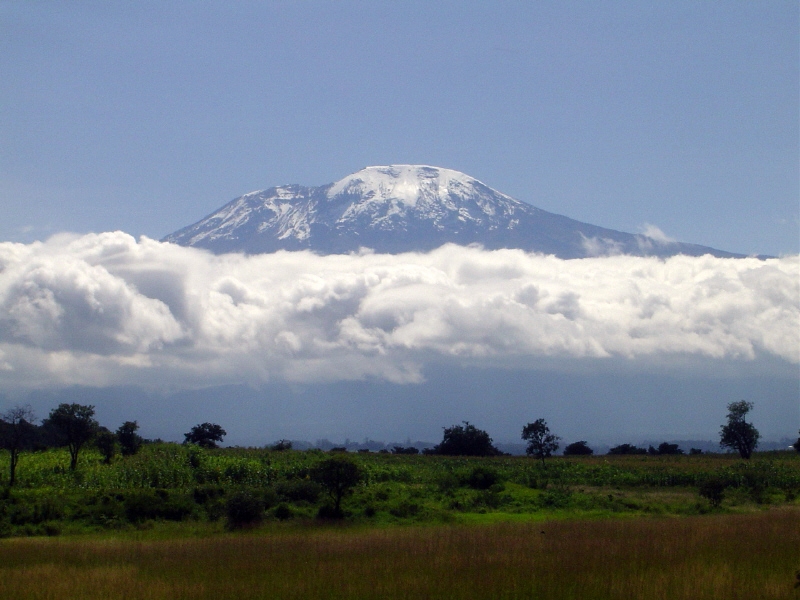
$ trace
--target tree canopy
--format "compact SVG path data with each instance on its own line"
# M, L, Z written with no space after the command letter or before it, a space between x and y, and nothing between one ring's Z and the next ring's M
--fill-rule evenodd
M575 442L567 445L564 450L564 456L588 455L592 455L594 453L593 449L589 447L587 442L582 440L582 441Z
M81 449L86 443L92 440L98 431L99 425L94 418L94 406L86 405L62 403L50 412L49 417L43 421L43 426L54 438L57 444L68 446L70 454L70 469L74 471L77 466L78 456Z
M311 474L313 480L325 487L334 503L333 514L337 518L342 516L341 507L341 502L344 496L350 493L355 486L360 482L363 476L360 467L351 460L343 456L333 456L316 465Z
M526 453L530 456L534 456L540 459L544 465L545 458L550 457L552 453L558 450L560 437L552 434L545 420L540 418L535 421L524 426L521 437L528 442Z
M8 410L0 416L0 448L8 450L10 455L9 486L13 486L15 482L17 465L20 452L30 447L33 443L37 433L36 426L32 424L35 417L30 405L17 406Z
M193 426L190 432L184 434L185 438L184 444L195 444L203 448L210 449L218 447L218 443L222 441L227 432L219 425L207 422Z
M123 456L128 456L136 454L140 448L144 440L137 432L139 427L137 421L125 421L117 430L116 435L121 448L121 452Z
M753 403L742 400L728 404L727 424L721 426L720 441L720 447L727 448L739 452L742 459L749 459L758 445L760 434L756 428L745 420L747 413L753 409Z
M449 428L444 428L443 441L431 449L430 453L443 455L458 456L496 456L503 453L493 445L492 439L487 432L479 429L465 420L462 425L454 425Z

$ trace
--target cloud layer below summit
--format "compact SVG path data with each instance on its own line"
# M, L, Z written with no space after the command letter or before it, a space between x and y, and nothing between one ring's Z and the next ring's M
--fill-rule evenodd
M800 362L800 263L797 256L771 260L674 257L665 260L617 256L568 261L516 251L446 246L429 253L318 256L305 252L258 255L219 255L116 232L81 236L58 236L39 244L0 243L0 385L7 390L78 385L102 386L132 384L158 388L278 381L313 383L368 379L410 384L424 380L424 365L432 360L521 368L540 359L574 365L588 359L624 358L632 365L695 357L749 361L765 356L789 366Z

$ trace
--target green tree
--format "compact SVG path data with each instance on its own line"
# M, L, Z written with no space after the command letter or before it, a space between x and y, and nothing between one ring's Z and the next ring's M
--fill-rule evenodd
M800 452L800 438L799 436L797 440L793 445L794 449L798 452ZM799 432L800 434L800 431Z
M703 481L699 487L699 494L708 500L712 507L717 508L720 506L724 498L724 493L728 483L724 479L714 476Z
M479 429L465 420L463 425L455 425L449 428L445 428L442 442L431 449L430 453L434 454L456 456L496 456L502 454L493 444L487 432Z
M144 440L137 432L139 428L137 421L126 421L117 429L116 434L121 450L122 456L130 456L136 454L140 448Z
M742 459L749 459L753 451L757 448L760 435L756 428L750 423L746 422L745 418L748 412L753 409L753 403L742 400L728 404L727 424L721 426L720 447L738 451Z
M94 418L94 406L62 403L50 412L49 417L43 421L43 427L54 435L58 445L67 445L70 453L70 470L76 470L79 453L83 446L94 438L100 426Z
M558 450L560 437L551 433L549 427L544 419L537 419L537 420L524 426L521 437L529 442L525 452L530 456L534 456L542 461L542 465L545 466L545 458L550 457L552 453Z
M614 447L610 448L608 452L609 455L632 455L647 454L647 450L628 443L624 443Z
M117 449L117 436L106 428L102 427L98 431L93 442L104 458L104 464L111 464L112 461Z
M323 486L327 491L334 503L333 516L338 518L342 517L341 502L344 497L352 492L353 488L363 479L361 468L351 460L343 456L334 456L323 461L314 467L311 473L312 479Z
M218 442L221 442L227 433L220 425L207 422L193 426L189 433L185 433L185 444L195 444L203 448L209 449L218 448Z
M0 418L0 448L8 450L10 455L9 482L9 487L14 485L16 470L20 453L31 446L36 435L36 426L31 422L36 418L30 406L25 406L17 406L6 411Z
M564 456L591 455L594 453L593 449L589 447L587 441L579 441L570 444L565 447L564 452Z

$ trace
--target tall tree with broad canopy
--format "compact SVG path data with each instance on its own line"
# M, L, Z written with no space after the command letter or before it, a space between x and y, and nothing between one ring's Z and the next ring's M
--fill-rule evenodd
M334 503L333 516L338 518L342 517L341 506L341 501L361 480L363 476L360 467L351 460L343 456L334 456L323 461L313 468L311 474L312 479L325 487Z
M465 420L463 425L455 425L449 428L444 428L443 440L431 450L432 454L456 456L496 456L503 453L493 445L492 439L487 432L479 429Z
M537 419L537 420L524 426L521 438L528 441L526 453L541 460L543 467L545 464L545 458L550 457L559 447L559 441L561 438L551 433L549 427L544 419Z
M195 444L206 449L218 448L218 442L221 442L227 433L220 425L212 423L206 422L193 426L189 433L185 433L185 444Z
M20 453L31 446L36 436L36 427L33 423L35 416L32 409L29 405L12 407L0 416L0 448L8 450L10 455L9 482L9 488L15 484L15 475Z
M753 409L753 403L742 400L728 404L727 424L721 426L720 447L738 451L742 459L749 459L758 445L760 434L752 424L746 422L745 417L748 412Z
M54 435L57 444L68 446L70 454L70 470L74 471L77 466L79 453L83 446L94 438L100 426L94 418L94 405L86 405L62 403L50 412L48 418L43 421L43 427Z

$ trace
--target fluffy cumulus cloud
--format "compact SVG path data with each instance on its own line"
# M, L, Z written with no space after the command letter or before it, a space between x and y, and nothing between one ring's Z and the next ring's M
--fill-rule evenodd
M498 365L547 357L581 361L585 357L627 357L634 360L676 356L748 359L767 354L789 363L800 363L800 263L797 257L766 260L675 257L667 260L617 256L568 261L511 250L490 251L449 245L427 254L318 256L306 252L221 256L116 232L81 236L59 236L39 244L0 243L0 385L28 387L73 384L104 385L130 383L168 386L277 380L308 382L372 377L395 382L419 382L427 360L482 360Z

